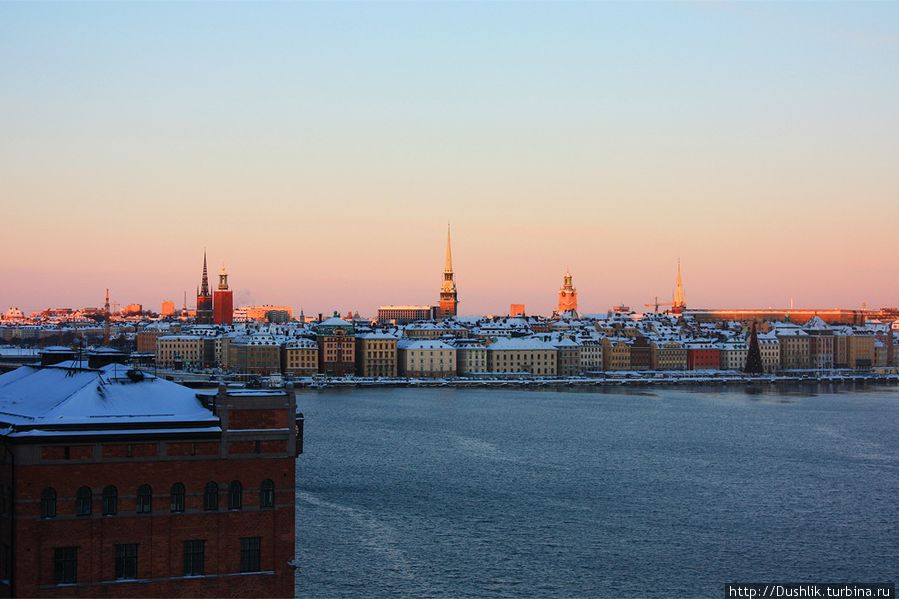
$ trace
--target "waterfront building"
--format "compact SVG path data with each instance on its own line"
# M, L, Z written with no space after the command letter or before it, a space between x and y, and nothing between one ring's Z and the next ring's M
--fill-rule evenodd
M485 373L488 371L487 360L487 350L485 345L480 340L470 339L459 339L452 342L456 349L457 371L460 376Z
M294 596L296 456L302 451L302 428L297 418L293 392L243 390L200 397L191 389L118 364L103 365L69 361L46 367L28 366L0 376L0 490L3 501L0 540L4 571L0 581L0 595L54 597Z
M458 309L458 300L453 268L452 263L450 228L448 223L447 230L447 239L445 259L445 265L439 300L438 313L439 318L456 317Z
M812 366L811 362L810 343L809 335L798 326L791 323L774 323L771 330L777 338L780 346L781 369L810 369Z
M763 370L767 373L773 373L779 371L781 367L780 348L780 344L778 338L773 332L763 334L759 333L758 336L760 351L762 359Z
M200 335L164 335L156 338L156 364L158 368L187 369L211 367L214 362L214 338Z
M875 337L874 344L874 366L883 367L889 365L887 347L884 342Z
M603 340L603 370L611 371L620 370L631 370L631 365L630 356L631 350L632 338L628 337L605 337Z
M356 374L365 377L397 377L398 371L397 338L389 333L381 332L356 334Z
M456 348L448 343L437 340L418 340L402 339L397 344L398 375L413 378L449 378L457 375L457 365Z
M748 343L744 341L728 341L720 344L720 368L723 370L730 370L743 371L746 365L749 349Z
M516 304L514 303L510 305L510 309L509 316L512 317L525 317L525 304Z
M687 350L682 342L676 339L665 339L663 340L654 340L650 343L651 347L651 365L654 370L687 370Z
M558 297L557 314L564 315L567 313L573 314L576 319L577 315L577 290L573 287L572 274L567 270L563 278L563 284L559 291Z
M224 265L220 269L218 286L213 295L213 323L221 325L231 325L233 321L234 306L233 305L233 291L229 290L228 277Z
M721 368L721 354L720 347L716 344L709 342L690 342L685 345L687 352L687 368L691 370L717 370Z
M579 356L580 362L580 371L584 373L593 372L602 370L603 365L602 360L602 354L603 346L601 337L588 336L577 338L580 345L580 352Z
M634 334L633 340L630 346L630 368L633 370L650 370L652 367L652 349L648 339L642 334Z
M575 376L581 374L580 365L580 344L565 336L552 339L549 343L558 350L556 354L557 360L557 376Z
M812 368L819 369L831 369L834 365L834 330L816 315L802 326L803 331L809 336L809 352L810 364Z
M297 338L288 342L283 346L281 354L282 361L281 368L283 374L287 376L312 376L318 373L319 367L318 363L319 355L318 346L314 341L304 338Z
M513 337L498 339L487 346L487 366L490 373L520 373L547 376L557 376L557 349L550 344L532 337L527 338Z
M204 250L203 268L202 273L201 284L197 292L196 315L196 324L213 324L213 300L210 292L208 280L206 252Z
M355 348L354 325L338 317L334 316L319 323L316 327L316 341L319 348L319 373L335 376L355 375Z
M378 307L377 321L381 324L398 324L400 325L418 321L434 320L435 310L430 306L423 306L409 305L403 306L387 305Z
M242 375L269 375L281 373L281 348L279 343L272 335L263 333L238 336L231 339L228 344L228 358L227 362L229 370Z
M875 336L869 332L856 329L851 334L846 337L847 345L847 352L848 364L850 368L859 369L864 369L872 367L875 363Z

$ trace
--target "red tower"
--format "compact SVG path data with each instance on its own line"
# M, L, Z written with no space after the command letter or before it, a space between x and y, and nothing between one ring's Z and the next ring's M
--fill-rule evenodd
M214 324L225 324L229 325L233 323L233 292L229 289L226 272L223 265L219 274L219 281L217 289L213 295L213 320Z

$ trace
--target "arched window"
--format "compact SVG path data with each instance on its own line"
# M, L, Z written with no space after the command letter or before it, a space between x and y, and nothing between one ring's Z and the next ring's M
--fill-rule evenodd
M218 511L218 485L214 482L209 482L205 485L204 494L204 510L209 511Z
M259 501L260 508L274 508L274 482L270 479L266 479L261 483L260 490L260 503Z
M238 481L233 481L229 484L228 495L228 506L229 510L240 510L242 507L242 484Z
M171 492L171 512L176 513L184 512L185 508L185 486L180 482L172 485Z
M92 492L89 487L83 486L78 489L76 496L76 514L79 516L87 516L92 514Z
M117 489L115 486L109 485L104 488L102 493L103 515L116 515L118 510L118 500Z
M55 489L48 487L43 490L41 494L40 504L41 510L41 518L54 518L57 514L56 506L57 496Z
M137 491L137 500L136 511L140 514L147 514L152 512L152 489L149 485L145 484L139 487Z

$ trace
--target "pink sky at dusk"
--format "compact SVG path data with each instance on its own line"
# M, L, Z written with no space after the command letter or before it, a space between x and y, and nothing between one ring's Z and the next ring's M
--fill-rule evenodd
M680 256L689 307L784 307L875 307L899 305L896 224L899 219L899 21L895 5L741 5L741 10L714 10L702 5L538 4L198 4L46 5L0 4L0 70L6 92L0 95L0 199L4 224L0 247L0 307L100 306L107 286L115 302L158 310L163 298L192 304L206 247L212 278L224 261L238 302L285 304L308 313L355 310L372 316L379 304L436 304L441 279L446 221L451 220L460 314L506 314L510 303L525 303L529 313L550 313L566 266L573 272L581 312L602 312L621 302L639 310L656 296L669 301Z

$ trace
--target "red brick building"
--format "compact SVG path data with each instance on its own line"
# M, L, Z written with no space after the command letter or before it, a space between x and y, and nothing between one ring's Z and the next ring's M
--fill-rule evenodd
M687 344L687 367L691 370L716 370L720 369L721 360L720 355L720 348L710 343L697 343L693 344Z
M57 597L168 596L293 596L295 543L295 459L302 449L302 419L297 419L293 391L219 391L218 395L202 396L185 387L113 363L94 369L72 361L44 367L26 366L0 377L0 595Z

